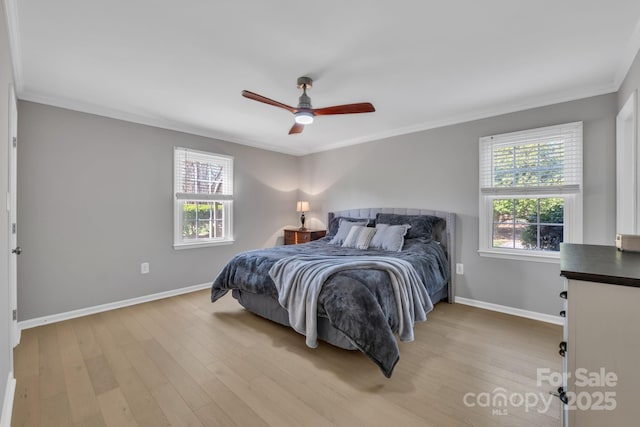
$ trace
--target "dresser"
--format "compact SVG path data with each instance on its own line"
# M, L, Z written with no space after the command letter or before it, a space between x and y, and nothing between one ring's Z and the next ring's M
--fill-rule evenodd
M306 229L308 230L292 229L284 229L284 243L285 245L306 243L326 236L326 230L314 230Z
M558 347L562 358L565 376L559 395L564 404L564 425L574 427L631 426L640 424L640 253L620 252L613 246L561 244L561 274L564 278L564 289L560 295L564 302L564 308L560 315L564 317L563 340Z

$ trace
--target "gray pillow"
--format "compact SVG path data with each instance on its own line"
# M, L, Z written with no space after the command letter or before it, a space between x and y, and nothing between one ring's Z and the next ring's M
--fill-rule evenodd
M409 224L411 227L407 233L406 237L407 239L416 238L422 238L429 240L435 238L434 232L439 229L439 225L444 223L444 219L430 215L410 215L394 214L378 213L376 216L376 223L395 225Z
M334 244L341 245L344 241L349 233L350 229L354 226L363 226L363 227L367 225L367 221L361 222L352 222L342 218L339 224L338 230L333 238L329 243Z
M370 247L378 248L389 251L401 251L404 244L404 237L412 226L407 224L400 225L376 224L376 232L371 242Z
M372 222L374 221L364 218L357 218L343 217L339 216L331 219L330 224L329 222L328 232L327 236L332 237L330 236L335 236L338 231L341 220L344 220L354 222L361 222L363 221Z

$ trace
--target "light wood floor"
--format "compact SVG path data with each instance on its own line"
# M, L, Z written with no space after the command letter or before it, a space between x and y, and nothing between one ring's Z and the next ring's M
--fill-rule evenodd
M426 322L415 325L416 342L400 344L401 358L391 379L386 379L372 362L359 352L342 350L321 342L317 349L306 348L302 335L244 311L229 295L211 305L208 290L26 330L15 352L15 373L17 380L12 426L166 426L426 426L474 425L483 426L560 426L560 407L555 397L549 411L541 415L542 403L527 412L523 406L502 406L503 416L492 412L493 407L464 405L465 393L490 394L500 386L508 396L522 396L526 393L547 393L551 386L536 386L536 368L549 368L556 373L562 369L556 346L561 339L561 327L460 305L438 304ZM469 394L467 403L479 403Z

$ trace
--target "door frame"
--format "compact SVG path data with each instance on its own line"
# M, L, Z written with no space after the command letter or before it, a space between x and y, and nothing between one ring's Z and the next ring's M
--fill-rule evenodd
M638 149L637 96L637 91L634 90L619 112L616 118L616 232L623 234L638 234L640 225L640 214L638 210L640 192L638 167L639 167L638 157L640 153Z
M11 252L17 246L17 113L17 101L14 86L9 84L8 128L8 136L9 140L8 149L8 178L9 182L7 200L8 216L9 248L9 273L9 303L10 329L10 341L12 348L18 345L20 341L20 330L17 320L17 255Z

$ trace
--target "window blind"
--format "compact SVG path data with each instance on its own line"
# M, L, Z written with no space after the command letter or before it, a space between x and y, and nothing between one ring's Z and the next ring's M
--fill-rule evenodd
M480 139L480 192L485 195L499 195L524 196L538 194L574 194L581 191L582 179L582 121L566 124L484 137Z
M174 181L175 196L179 200L199 200L203 201L214 200L233 200L233 158L175 146L174 153L175 170Z

